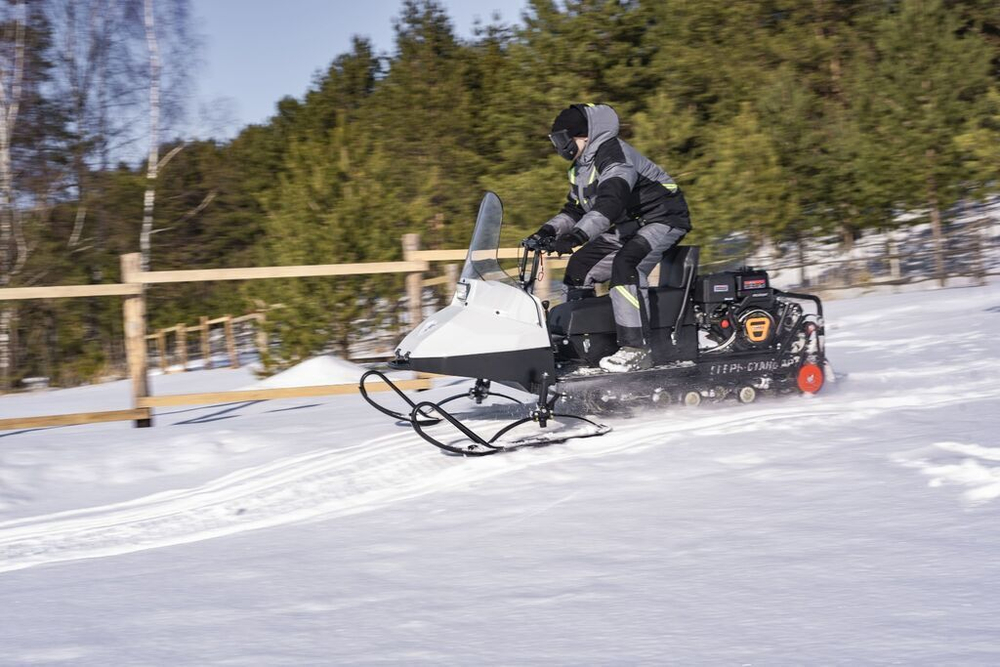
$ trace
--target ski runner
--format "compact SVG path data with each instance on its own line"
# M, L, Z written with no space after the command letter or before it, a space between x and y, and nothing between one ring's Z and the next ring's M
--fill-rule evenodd
M569 300L593 296L595 283L609 281L619 350L600 361L600 367L607 371L618 372L647 368L653 365L647 337L648 275L660 261L664 253L679 242L691 228L688 208L680 188L665 171L618 137L619 119L612 107L602 104L574 104L560 112L553 124L549 137L559 155L573 162L569 170L570 191L563 209L536 232L535 238L547 240L552 251L565 254L582 245L570 258L564 280Z

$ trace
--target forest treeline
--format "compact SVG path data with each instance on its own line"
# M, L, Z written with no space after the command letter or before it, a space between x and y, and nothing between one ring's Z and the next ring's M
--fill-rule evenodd
M862 229L891 227L901 209L921 212L912 222L932 222L937 233L948 235L948 209L959 200L997 193L1000 159L1000 4L993 0L672 0L529 2L521 24L485 23L468 39L459 39L442 5L430 0L401 2L393 52L382 55L360 36L321 73L303 97L281 99L268 123L246 127L231 140L165 141L158 154L172 156L158 173L149 260L155 269L376 261L401 259L400 235L419 231L424 247L454 248L466 246L478 201L487 188L503 197L510 240L531 231L555 213L565 197L567 163L556 155L545 137L554 114L571 102L607 102L620 112L623 137L664 167L683 186L692 209L695 241L707 246L737 231L754 243L790 241L835 235L848 244ZM63 97L44 81L59 57L43 2L34 2L29 23L31 63L37 84L21 104L16 177L23 246L31 250L6 285L116 282L120 253L138 251L149 165L94 160L107 136L75 134ZM373 306L401 295L401 277L371 277L163 286L152 289L147 302L151 329L280 302L268 318L281 345L270 362L281 365L330 346L346 349ZM15 377L43 374L62 384L88 381L121 363L121 305L114 299L21 302L13 306Z

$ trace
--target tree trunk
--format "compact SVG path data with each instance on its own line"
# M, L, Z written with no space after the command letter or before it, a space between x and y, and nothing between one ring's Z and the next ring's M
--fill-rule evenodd
M23 262L23 258L19 258L16 243L16 233L14 228L16 224L11 147L13 134L17 119L21 94L24 63L24 35L25 7L23 2L19 2L16 9L15 26L15 44L14 65L8 92L8 81L0 80L0 285L5 286L9 285L19 260Z
M927 152L928 163L930 168L927 183L928 204L930 211L934 249L935 273L941 287L946 286L947 279L944 262L944 247L942 218L936 183L933 173L933 167L935 152L930 148Z
M14 317L13 309L9 303L0 312L0 381L5 392L11 388L12 360L12 324Z
M807 287L809 286L809 278L807 272L807 268L805 252L805 243L803 234L798 234L797 242L798 258L800 266L800 282L802 286Z
M848 252L853 249L855 237L854 236L855 230L850 224L842 221L839 225L839 229L843 250Z
M144 0L145 12L144 22L150 69L150 115L148 163L147 172L147 185L144 197L143 217L140 238L141 265L142 271L148 271L150 267L151 242L157 178L159 163L158 149L159 139L160 85L160 66L159 50L155 25L154 0Z
M890 272L890 277L895 281L901 280L901 266L897 243L894 231L890 231L887 235L887 242L886 251Z
M15 18L15 37L13 70L9 84L6 80L0 79L0 287L8 287L26 260L27 248L17 227L21 223L15 211L15 203L11 148L13 133L16 124L21 94L24 68L25 6L23 1L17 3ZM14 319L14 308L7 303L0 313L0 389L9 390L12 362L12 323Z
M977 285L982 286L986 284L986 280L987 272L983 249L984 233L990 221L988 218L983 218L972 224L972 230L971 237L973 261L972 273L977 280Z
M941 213L939 208L935 199L931 197L931 217L934 246L935 274L938 279L940 286L946 286L947 278L944 263L944 256L942 222Z

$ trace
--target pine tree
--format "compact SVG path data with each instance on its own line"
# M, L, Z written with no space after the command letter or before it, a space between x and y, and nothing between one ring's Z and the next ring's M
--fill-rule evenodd
M744 103L739 114L731 121L713 132L704 163L699 169L695 185L688 193L692 208L702 223L695 228L699 238L717 241L728 235L735 233L754 246L764 243L774 232L791 224L800 212L799 203L790 195L788 187L789 175L781 166L778 152L771 138L762 128L757 114L749 103Z
M965 194L969 176L966 153L957 139L970 127L988 122L990 90L995 86L991 76L992 51L976 32L964 31L962 21L939 0L902 0L898 12L881 20L870 61L856 68L857 96L864 101L855 108L869 143L867 161L872 167L867 176L901 207L927 209L934 236L936 274L944 280L944 211Z

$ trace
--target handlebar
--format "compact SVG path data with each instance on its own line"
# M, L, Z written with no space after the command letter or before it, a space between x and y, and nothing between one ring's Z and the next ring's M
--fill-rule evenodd
M519 264L519 282L525 291L531 292L538 275L541 263L541 256L543 252L549 252L551 239L547 238L529 237L521 240L520 244L523 249L521 253ZM531 255L531 264L529 270L529 255Z
M542 254L551 255L554 251L552 247L556 237L541 237L534 235L521 240L520 245L523 249L519 264L519 281L524 289L530 291L537 278L541 263ZM531 254L531 267L527 266Z
M541 237L531 236L524 239L519 244L524 248L531 251L546 252L551 252L551 245L554 240L554 237Z

